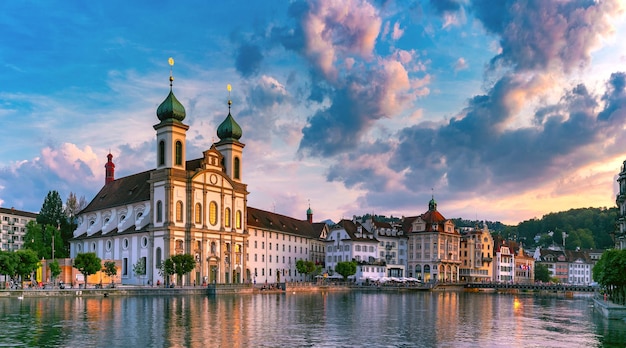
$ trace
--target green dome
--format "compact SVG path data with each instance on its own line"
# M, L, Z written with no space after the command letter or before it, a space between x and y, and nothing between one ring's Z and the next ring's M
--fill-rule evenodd
M222 140L231 139L238 140L242 137L242 130L241 128L234 119L229 112L228 116L226 118L219 126L217 130L217 134L221 141Z
M307 210L307 215L309 215L313 214L313 212L311 208L309 207Z
M157 110L157 116L159 120L164 121L170 119L178 120L182 122L185 118L186 114L185 110L183 106L177 99L171 89L167 97L160 105Z

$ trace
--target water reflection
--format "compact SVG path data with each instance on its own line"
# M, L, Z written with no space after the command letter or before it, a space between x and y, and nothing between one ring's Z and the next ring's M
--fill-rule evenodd
M592 310L590 298L569 299L550 297L447 292L393 293L326 292L305 294L270 294L235 296L165 296L89 298L50 298L15 300L0 298L0 346L75 347L79 346L116 347L250 347L343 347L366 346L415 347L622 347L626 346L626 324L622 321L608 321Z

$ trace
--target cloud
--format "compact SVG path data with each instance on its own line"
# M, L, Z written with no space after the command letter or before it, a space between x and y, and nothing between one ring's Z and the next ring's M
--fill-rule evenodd
M475 0L471 3L472 9L487 31L499 36L502 52L492 59L492 65L505 64L512 67L517 71L561 71L567 73L589 63L591 56L591 51L599 46L602 38L612 34L613 28L609 19L622 11L619 1L613 0L594 2L580 0L572 1L503 1Z
M468 69L469 66L466 61L463 57L459 57L461 58L458 58L454 65L454 71L457 72L461 70L465 70Z
M236 52L235 62L235 66L237 70L243 77L247 78L255 75L259 73L260 67L263 60L263 55L260 48L256 45L245 43L240 45Z

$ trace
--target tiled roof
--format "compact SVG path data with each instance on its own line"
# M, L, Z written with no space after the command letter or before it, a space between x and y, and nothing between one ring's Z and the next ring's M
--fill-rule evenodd
M36 213L28 212L19 210L12 208L9 209L0 207L0 213L5 214L15 215L32 218L37 218L38 214Z
M359 223L355 223L350 220L343 219L336 224L340 226L346 231L352 241L361 241L378 242L374 235L363 226ZM361 227L363 233L359 233L358 230L359 227Z
M150 200L150 186L149 181L151 170L117 179L103 186L99 193L93 199L80 213L80 214L124 205L137 202Z
M318 225L314 226L306 220L301 220L251 207L247 207L247 226L263 229L279 231L291 234L305 237L315 239L319 238L323 227Z

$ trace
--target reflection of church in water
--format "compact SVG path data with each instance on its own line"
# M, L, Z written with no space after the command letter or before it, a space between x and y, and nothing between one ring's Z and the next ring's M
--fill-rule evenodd
M78 216L78 227L71 242L71 258L82 252L94 252L103 260L115 260L122 266L118 271L118 282L133 284L164 282L157 270L164 260L175 254L190 254L195 257L197 264L188 281L199 284L203 282L238 283L251 279L245 257L247 250L246 216L247 208L247 185L242 182L243 159L242 154L245 145L239 141L243 131L230 114L230 100L228 114L217 130L218 140L198 159L186 160L186 133L189 126L183 123L186 115L184 107L174 95L170 76L170 93L157 109L158 123L153 126L156 133L156 168L151 170L115 179L111 153L107 156L105 185Z

